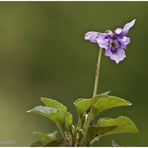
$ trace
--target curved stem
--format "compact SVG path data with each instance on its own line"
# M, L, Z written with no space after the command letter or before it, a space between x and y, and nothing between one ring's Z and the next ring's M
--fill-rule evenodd
M98 59L96 69L95 81L94 85L93 98L96 96L97 92L99 79L100 69L101 60L102 52L102 48L100 48L99 55L98 54Z
M68 144L65 133L64 132L62 128L59 123L56 123L64 139L66 143L67 144Z
M100 69L101 60L102 52L102 48L100 48L99 55L98 54L98 59L96 69L95 81L94 85L93 98L96 96L98 88L99 77ZM89 114L88 112L88 117L86 121L85 131L85 135L84 140L85 138L84 142L86 139L86 137L90 123L92 119L92 109L91 107Z

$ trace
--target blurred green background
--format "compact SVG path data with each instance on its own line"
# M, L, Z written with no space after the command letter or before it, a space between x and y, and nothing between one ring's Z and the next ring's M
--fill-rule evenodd
M64 103L69 107L71 112L76 116L76 112L73 106L73 101L80 97L88 98L92 96L96 63L98 52L98 46L89 42L84 40L84 34L88 31L93 30L103 32L109 29L113 30L118 27L122 27L127 22L136 18L136 24L128 34L131 38L131 43L126 51L127 56L126 60L117 65L107 57L103 56L101 69L100 92L111 90L111 94L125 98L133 103L133 107L118 108L104 112L100 117L107 116L116 117L120 115L127 115L136 123L141 133L134 135L118 135L105 137L100 140L97 146L111 146L111 140L113 139L119 144L127 146L148 146L148 120L147 116L148 112L148 100L147 96L148 88L148 39L148 21L147 17L148 13L148 2L0 2L0 146L28 146L35 139L31 132L36 131L49 132L56 128L52 123L45 118L39 116L25 113L26 111L37 105L41 104L39 97L46 97L55 98ZM6 144L7 139L9 142Z

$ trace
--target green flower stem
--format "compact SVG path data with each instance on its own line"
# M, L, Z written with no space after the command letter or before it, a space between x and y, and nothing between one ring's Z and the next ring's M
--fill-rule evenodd
M98 58L96 69L95 81L94 85L93 98L97 95L98 86L99 78L100 68L101 60L102 52L102 48L100 48ZM88 112L88 117L86 121L85 132L84 141L86 144L86 138L88 137L86 137L90 123L92 119L92 109L91 107L89 114Z
M78 130L76 136L76 141L74 145L74 147L77 147L79 139L79 135Z
M58 127L66 143L68 146L68 144L65 133L63 130L63 129L58 122L57 124L56 122L56 124Z
M79 139L80 141L79 137L79 133L78 129L81 129L81 120L79 115L78 120L77 126L78 124L77 128L78 128L76 131L76 135L74 147L77 147L78 145Z
M96 69L95 81L94 85L93 98L96 96L98 88L99 77L100 71L101 58L102 54L102 48L100 48L99 55L98 54L98 59Z

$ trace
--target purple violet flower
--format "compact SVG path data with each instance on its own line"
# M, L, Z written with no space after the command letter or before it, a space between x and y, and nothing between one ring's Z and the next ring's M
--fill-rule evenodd
M127 46L130 42L130 38L125 35L129 32L129 30L135 23L135 18L134 20L124 25L123 29L121 28L117 28L114 32L110 31L110 30L104 33L97 32L93 31L87 32L85 35L85 39L88 40L93 43L97 43L99 46L100 47L105 49L105 55L110 57L110 59L114 60L117 64L121 61L126 57L125 52L125 50Z

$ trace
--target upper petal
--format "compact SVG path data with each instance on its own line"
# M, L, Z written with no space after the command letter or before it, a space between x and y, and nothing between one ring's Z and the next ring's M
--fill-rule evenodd
M122 49L118 49L116 53L114 53L110 50L109 49L105 51L105 55L110 57L110 59L114 60L117 64L121 61L124 60L125 56L126 58L125 51Z
M122 33L124 34L122 35L126 35L131 27L134 25L136 20L134 18L134 20L124 25Z
M91 31L86 33L84 38L86 39L84 40L89 40L91 42L96 43L97 41L96 40L99 34L99 32Z
M121 34L123 30L121 29L123 28L117 28L115 31L115 32L117 35Z

